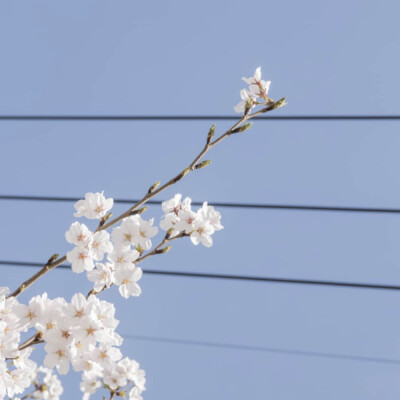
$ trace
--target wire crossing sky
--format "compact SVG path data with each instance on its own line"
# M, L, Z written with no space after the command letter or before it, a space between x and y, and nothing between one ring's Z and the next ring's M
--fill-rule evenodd
M253 282L263 282L287 284L308 285L328 286L348 288L367 289L390 290L400 291L400 285L391 285L350 282L327 281L317 280L294 279L254 276L219 274L212 274L192 272L185 272L162 270L153 270L144 270L143 273L154 275L169 276L193 278L205 278L214 279L235 280ZM12 261L0 260L0 265L38 267L43 267L44 264L36 262ZM70 268L68 264L63 264L56 268Z
M200 121L205 120L209 121L216 120L239 120L238 116L230 115L0 115L0 121L63 121L152 121ZM259 116L254 119L266 121L268 120L299 121L359 121L400 120L400 115L273 115L269 116Z
M396 214L400 213L400 209L394 208L355 207L346 207L324 206L302 205L274 204L241 203L228 202L210 202L210 204L216 207L237 208L260 209L273 209L288 210L311 211L319 211L350 212L373 213L392 213ZM75 202L81 199L77 197L42 196L24 195L0 195L0 200L31 201L67 202ZM139 201L139 199L114 199L114 203L121 204L133 204ZM145 204L159 205L164 201L162 200L149 200ZM204 203L196 201L191 201L193 205L201 206Z

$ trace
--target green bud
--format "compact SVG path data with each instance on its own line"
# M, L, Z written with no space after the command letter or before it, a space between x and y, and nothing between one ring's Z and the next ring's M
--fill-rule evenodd
M215 124L213 124L208 133L207 140L207 144L210 144L215 132Z
M190 172L190 167L188 167L178 175L175 181L177 181L181 179Z
M173 234L174 230L174 228L170 228L166 233L165 238L168 239L169 239L172 234Z
M276 109L286 105L287 104L286 99L286 97L285 97L283 98L282 98L274 103L272 109Z
M155 182L153 185L152 185L148 191L148 194L152 193L153 191L157 189L157 188L160 184L160 181Z
M194 168L197 169L201 169L208 166L209 164L210 166L211 160L206 160L201 162L197 164L196 164Z
M156 254L162 254L168 252L172 247L172 245L169 245L167 246L162 249L156 251Z
M235 133L239 133L243 132L247 130L251 127L252 124L250 122L248 123L243 125L237 128L232 131L233 135Z
M105 216L101 218L99 225L99 227L103 226L106 222L112 215L112 212L109 212L109 213L105 215Z
M46 266L48 266L52 264L52 263L58 259L59 255L59 254L56 253L52 255L48 260L46 264Z
M131 215L141 214L147 210L149 208L146 206L144 207L143 207L137 210L132 211Z

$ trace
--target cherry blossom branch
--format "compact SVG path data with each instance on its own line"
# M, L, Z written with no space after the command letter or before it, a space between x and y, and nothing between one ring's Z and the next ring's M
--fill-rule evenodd
M210 161L199 162L208 152L212 148L232 134L243 132L250 128L251 124L246 122L260 115L274 110L285 105L285 97L279 100L258 111L251 114L245 112L243 116L229 129L218 138L212 141L215 129L215 125L210 129L205 146L189 165L178 174L163 185L158 187L158 182L151 187L144 197L122 214L106 223L100 224L96 231L105 230L114 225L125 218L144 211L145 210L137 210L148 201L160 193L181 180L189 173L196 169L200 169L209 165ZM16 297L22 293L43 276L63 263L67 260L66 255L56 260L53 255L43 268L23 283L12 293L6 297Z
M170 237L167 232L167 234L164 238L162 242L158 245L151 251L140 257L135 261L135 265L141 262L147 258L154 255L161 254L165 253L169 251L171 247L171 245L170 245L166 247L162 247L173 241L173 240L181 238L189 235L184 232L182 232L174 237Z

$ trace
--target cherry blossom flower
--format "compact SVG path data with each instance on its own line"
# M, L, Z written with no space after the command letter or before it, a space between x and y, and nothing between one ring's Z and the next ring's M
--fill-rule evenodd
M133 296L138 296L141 294L141 290L140 286L136 283L142 276L142 269L137 267L133 266L125 266L120 268L116 270L115 275L115 280L117 285L119 285L119 291L122 296L126 298Z
M186 234L190 234L193 231L194 227L194 223L196 219L197 215L196 213L191 210L180 210L178 214L179 222L177 222L176 227L179 231L185 231Z
M94 264L92 256L92 252L86 247L76 247L71 251L67 253L67 259L71 264L72 271L76 273L81 273L86 270L86 271L90 271L94 268Z
M266 81L261 79L261 67L258 67L255 72L253 77L245 78L246 77L241 78L249 85L250 96L251 95L257 98L261 98L267 101L269 100L268 95L268 93L271 81Z
M99 231L94 234L90 243L90 247L92 256L94 260L99 261L103 260L105 253L113 252L113 246L110 240L110 234L105 231Z
M85 224L82 224L78 222L74 222L71 226L69 230L65 233L66 240L70 243L80 247L86 247L89 243L91 239L92 235L92 233Z
M111 198L106 199L102 193L86 193L85 200L80 200L76 202L74 206L77 212L73 216L78 217L84 216L89 219L99 219L106 215L107 212L112 208L113 204L113 199Z
M136 246L143 250L148 250L152 247L152 243L150 239L157 234L158 228L153 226L154 218L147 221L142 219L139 214L131 218L135 218L137 222L137 225L135 225L136 233L135 238Z
M122 250L118 248L108 255L108 259L114 264L115 270L117 270L122 267L127 267L131 266L134 261L139 257L140 253L136 250Z
M138 387L134 386L129 392L129 400L143 400L143 397L141 396L141 392Z
M64 346L64 343L60 342L52 342L45 345L45 350L47 354L44 360L44 365L49 368L56 367L58 372L63 375L67 374L69 370L69 356L70 352L68 348Z
M190 236L191 240L194 245L198 245L200 243L207 247L212 247L213 241L211 236L214 232L214 229L211 224L207 220L203 219L197 219L194 224L194 229Z
M255 105L256 100L255 96L245 89L240 90L240 94L242 101L237 104L234 108L235 112L243 114L245 112L247 107L254 108L256 104Z
M202 220L203 219L208 220L210 224L211 224L215 231L222 230L223 228L220 221L221 219L221 214L217 211L215 210L213 206L209 206L207 202L204 202L202 207L198 212L198 214Z
M87 272L87 279L94 283L94 289L97 293L105 287L110 287L114 282L114 277L113 273L114 267L113 263L96 263L96 267L92 270Z

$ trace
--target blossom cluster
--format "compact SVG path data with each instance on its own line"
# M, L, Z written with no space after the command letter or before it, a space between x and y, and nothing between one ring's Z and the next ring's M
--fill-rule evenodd
M7 333L15 336L32 328L36 329L38 335L45 343L44 349L46 353L44 364L46 368L56 368L58 373L63 375L69 372L70 364L75 371L82 371L81 389L84 393L85 400L98 389L106 385L113 392L133 383L130 392L130 399L140 399L142 391L145 390L145 375L137 362L126 357L122 360L122 354L118 347L122 344L123 339L114 331L119 323L115 316L115 309L113 304L103 300L99 300L96 296L92 295L87 298L81 293L74 294L70 303L63 298L49 299L45 293L34 297L30 300L28 305L21 304L14 298L7 299L3 302L8 304L8 318L14 321L15 329L9 329ZM62 391L58 380L52 376L50 370L37 369L36 364L27 358L33 348L18 350L19 339L6 342L11 347L1 356L4 363L6 358L12 359L16 369L0 375L1 382L0 387L7 387L9 397L22 392L36 379L38 372L45 372L44 385L36 385L36 392L44 392L44 388L48 393L39 398L58 399ZM3 364L3 369L8 368ZM0 393L0 397L6 393Z
M154 219L144 220L140 215L136 214L123 219L120 225L112 230L111 235L104 230L90 231L85 224L75 221L65 235L67 241L75 246L67 255L67 259L71 264L72 270L77 273L87 271L87 278L94 283L93 291L99 292L115 284L119 287L120 294L124 297L137 296L141 295L141 289L138 283L142 276L142 270L134 264L143 252L148 251L152 248L152 239L158 232L158 228L154 225ZM187 197L182 201L182 194L176 194L173 198L162 203L164 215L159 227L169 232L167 237L172 238L182 233L190 237L193 244L197 245L201 243L207 247L213 246L212 236L214 232L222 229L220 213L206 203L196 212L191 210L191 199ZM113 203L112 199L106 199L102 193L87 193L84 200L80 200L74 205L77 212L74 216L83 216L91 219L104 217L111 207Z
M157 234L158 229L153 226L153 218L149 221L143 220L139 214L124 219L121 225L113 230L111 235L103 229L93 232L84 224L79 222L74 222L66 233L66 240L76 246L67 255L67 259L71 264L72 270L78 274L86 270L88 279L94 283L94 291L98 292L114 284L118 285L121 295L126 298L140 295L141 290L137 282L142 277L142 270L135 266L134 262L144 250L148 250L152 247L151 237ZM102 193L87 193L84 200L78 201L75 205L76 212L75 216L83 216L90 219L99 219L105 216L112 206L114 200L105 198ZM108 259L101 263L106 255Z
M160 224L161 228L167 231L172 230L171 237L176 236L182 232L190 237L193 244L197 245L200 243L207 247L211 247L213 243L211 235L216 231L224 229L220 222L222 216L213 207L204 202L202 207L196 212L192 211L191 206L191 199L187 197L181 202L182 194L176 194L172 199L162 203L162 208L165 214Z
M44 293L31 298L27 305L21 303L13 296L6 297L9 288L0 288L0 400L7 396L14 400L32 386L32 390L28 397L50 400L58 400L63 391L61 384L53 369L62 375L68 373L71 368L82 373L81 389L86 400L100 388L106 388L113 393L128 396L129 400L142 400L142 393L145 389L145 373L136 361L123 357L119 348L123 340L115 330L119 322L115 317L115 309L113 304L98 298L96 294L115 284L123 297L138 296L142 291L137 283L143 272L136 264L143 253L152 249L152 238L159 232L152 219L146 221L138 214L125 217L119 226L114 228L110 234L99 224L96 230L92 231L84 224L77 221L72 223L65 235L67 241L75 247L66 255L74 273L86 272L89 280L95 284L88 296L78 293L74 294L70 302L61 297L51 299ZM182 194L177 194L171 199L162 203L164 215L160 223L161 228L168 231L163 242L181 236L188 236L195 245L201 243L209 248L212 244L212 234L216 231L222 229L220 213L206 203L196 212L191 210L191 199L187 197L182 201ZM91 219L101 219L106 217L113 204L113 199L106 199L102 193L87 193L84 200L79 200L75 205L75 216ZM33 349L30 345L45 342L44 367L39 367L29 358ZM35 333L28 341L21 344L21 334L35 329Z
M240 94L242 101L238 105L234 107L235 111L242 114L254 107L258 104L268 104L272 101L268 96L269 87L271 82L267 81L261 79L261 67L258 67L255 72L253 77L245 78L246 77L241 78L249 85L248 89L241 89ZM257 101L261 98L261 103Z
M38 367L36 363L29 358L33 350L32 347L24 348L20 347L21 333L26 331L30 326L25 317L20 316L24 314L25 305L19 303L15 297L5 298L9 290L7 287L0 287L0 399L4 399L6 395L15 400L19 399L14 396L23 393L33 384L32 397L36 399L58 400L63 391L60 381L51 369L42 367ZM31 309L31 316L35 312Z

